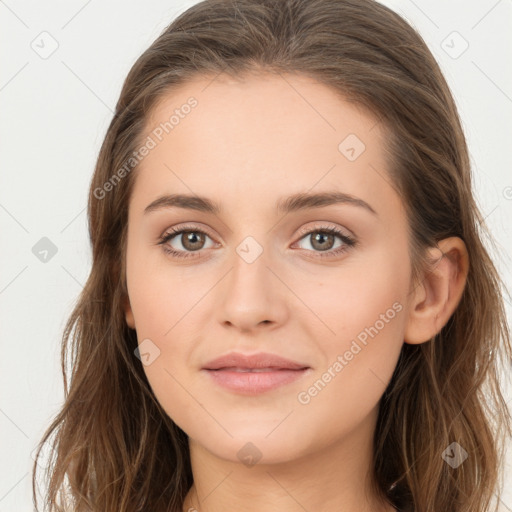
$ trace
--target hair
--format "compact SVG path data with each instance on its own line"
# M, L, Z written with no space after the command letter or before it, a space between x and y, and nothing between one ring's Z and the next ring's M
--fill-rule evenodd
M312 78L375 116L386 129L384 142L389 159L389 179L402 199L408 219L412 283L431 269L426 250L446 237L460 237L467 246L470 267L463 294L453 315L432 340L416 345L404 343L393 376L382 397L374 436L373 489L401 511L487 512L501 492L500 474L506 440L511 431L511 417L500 388L500 363L511 366L512 349L502 296L504 285L482 240L495 244L473 197L468 149L454 99L438 65L420 34L395 12L372 0L209 0L198 3L179 15L137 60L125 80L114 114L101 147L90 187L88 206L89 235L92 247L92 267L85 286L64 328L61 353L65 400L40 442L32 477L33 500L37 510L36 487L37 463L43 444L51 441L49 464L46 468L45 510L137 512L143 510L181 512L184 499L193 482L187 435L170 419L157 400L134 351L137 347L137 333L126 325L123 306L127 296L125 264L129 201L137 169L129 173L100 199L95 191L102 188L133 154L139 144L152 109L170 92L196 78L213 77L223 73L237 79L251 73L294 74ZM463 464L453 469L441 455L455 441L469 454ZM72 376L68 387L67 365Z

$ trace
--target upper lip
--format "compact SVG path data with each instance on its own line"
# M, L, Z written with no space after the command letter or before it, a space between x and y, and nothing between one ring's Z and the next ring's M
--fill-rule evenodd
M259 353L250 355L246 355L234 352L232 352L217 358L207 363L202 369L215 370L225 368L232 368L255 369L262 368L285 369L298 370L310 367L308 365L302 364L271 353Z

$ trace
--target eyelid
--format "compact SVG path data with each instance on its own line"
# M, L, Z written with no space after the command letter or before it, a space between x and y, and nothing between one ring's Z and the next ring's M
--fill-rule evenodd
M350 231L333 224L327 224L328 221L316 221L316 222L325 224L319 225L311 224L301 227L296 236L303 236L309 234L314 230L331 229L339 230L342 234L348 238L355 238ZM178 232L184 230L194 230L203 231L211 238L215 240L216 238L208 228L201 224L193 223L189 224L185 223L165 229L160 238L167 236L169 234Z
M333 229L337 231L344 236L348 238L356 238L345 228L341 228L337 225L328 223L328 221L315 221L318 223L324 223L321 225L316 224L304 226L299 230L298 235L301 236L309 234L313 231L331 230Z
M213 240L216 240L216 238L208 228L201 224L192 223L188 224L186 223L184 224L178 224L177 226L173 226L166 229L164 231L160 238L161 239L169 235L180 233L182 231L194 231L203 232L207 235Z

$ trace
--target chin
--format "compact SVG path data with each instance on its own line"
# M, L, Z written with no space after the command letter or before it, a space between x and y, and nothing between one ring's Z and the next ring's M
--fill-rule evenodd
M280 434L276 431L269 434L270 430L256 430L253 425L253 429L229 430L232 436L222 434L207 439L195 438L194 442L202 446L217 457L231 462L244 465L249 468L257 464L274 464L285 463L304 455L309 444L305 439L296 439L283 430Z

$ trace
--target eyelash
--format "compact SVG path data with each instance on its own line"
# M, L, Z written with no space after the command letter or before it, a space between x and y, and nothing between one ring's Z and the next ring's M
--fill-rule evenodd
M301 231L299 241L309 235L316 233L326 233L335 235L341 239L345 245L334 250L323 252L318 252L318 257L331 257L340 255L349 249L356 246L357 242L354 238L347 235L336 228L329 226L321 226L309 230ZM207 232L194 226L183 226L179 228L172 228L161 236L157 245L162 245L165 253L176 258L181 258L198 257L202 251L177 251L166 245L170 240L180 234L187 232L201 233L210 236Z

